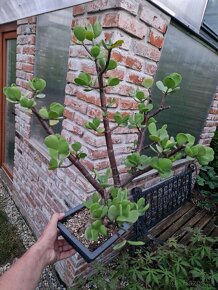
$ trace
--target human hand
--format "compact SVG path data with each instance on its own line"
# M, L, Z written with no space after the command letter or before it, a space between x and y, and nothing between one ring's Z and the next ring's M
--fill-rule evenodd
M41 250L42 252L43 260L45 265L47 265L63 259L67 258L71 256L75 253L75 250L68 244L66 240L62 239L58 239L58 232L57 225L58 221L62 219L64 216L64 214L54 213L51 219L47 225L42 235L39 239L34 246Z

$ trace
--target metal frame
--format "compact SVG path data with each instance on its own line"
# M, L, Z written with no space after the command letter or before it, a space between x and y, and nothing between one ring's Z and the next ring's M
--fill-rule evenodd
M0 26L0 79L0 164L11 180L13 176L12 173L5 162L4 161L4 153L5 133L5 98L3 95L3 87L5 86L6 60L6 40L9 39L13 39L17 37L17 33L16 31L17 27L16 22L5 25Z
M7 23L20 19L45 13L77 5L84 3L94 1L92 0L38 0L30 0L32 1L26 0L0 0L0 16L1 14L0 24Z
M133 188L132 193L133 198L136 203L139 198L144 197L147 204L148 202L150 206L143 216L140 217L134 226L135 232L136 237L139 238L147 234L149 229L156 225L159 222L169 215L174 212L187 201L191 199L192 181L192 170L188 168L188 170L173 177L163 182L144 191L141 190L141 188Z

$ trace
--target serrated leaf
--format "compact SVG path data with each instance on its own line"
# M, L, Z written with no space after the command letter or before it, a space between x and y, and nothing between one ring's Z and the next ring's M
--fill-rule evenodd
M82 42L85 40L86 36L86 30L81 26L76 26L73 30L74 34L77 39L78 40Z

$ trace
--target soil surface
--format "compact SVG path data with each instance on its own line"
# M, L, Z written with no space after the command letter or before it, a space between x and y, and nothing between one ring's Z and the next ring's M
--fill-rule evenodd
M100 236L97 242L89 240L85 238L85 229L89 226L91 222L89 209L85 208L83 209L67 219L63 224L64 224L71 234L72 234L85 246L91 251L95 250L113 235L113 233L117 232L117 228L116 228L112 225L107 226L107 235L106 237Z

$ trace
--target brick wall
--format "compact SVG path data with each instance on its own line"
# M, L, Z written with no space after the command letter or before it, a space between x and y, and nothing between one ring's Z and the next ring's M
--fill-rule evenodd
M207 119L206 119L204 127L200 136L200 138L199 143L202 144L209 146L211 142L215 132L218 125L218 87L217 87L215 95L208 113Z
M135 111L136 105L128 95L137 88L135 83L139 83L145 77L154 77L160 57L165 35L170 18L145 1L137 0L99 0L86 4L73 7L73 17L72 26L98 20L103 24L105 39L112 37L112 40L123 39L124 43L121 48L114 51L112 57L119 62L119 67L112 73L124 81L118 86L107 90L107 97L113 97L117 100L110 110L111 125L113 126L112 117L115 112L119 111L123 113ZM31 138L31 115L16 107L16 134L15 145L14 184L13 197L21 211L28 221L37 236L39 236L53 211L65 211L70 206L77 205L94 190L75 168L58 169L49 173L47 167L49 158L44 149L37 146ZM86 58L86 53L82 47L76 45L72 42L69 48L69 55L65 102L65 108L62 134L72 142L80 140L89 156L84 162L87 168L92 169L102 170L108 166L108 162L104 138L84 128L85 122L97 115L101 117L97 92L84 93L82 89L73 84L74 77L81 71L95 73L94 65ZM36 18L33 17L18 21L17 58L17 83L24 92L28 92L28 81L33 77L35 58ZM125 174L121 161L131 149L132 144L136 138L136 134L134 130L123 128L114 129L113 141L120 172ZM70 285L74 277L89 272L90 268L78 254L70 259L57 263L56 268L64 282ZM160 180L155 171L137 179L137 185L142 184L148 187ZM206 143L205 134L209 133L210 128L215 128L215 123L211 123L211 119L207 119L201 142ZM180 171L185 165L179 163L174 172ZM209 118L215 118L216 110L210 112ZM212 108L217 108L217 95ZM103 259L110 259L111 254Z

